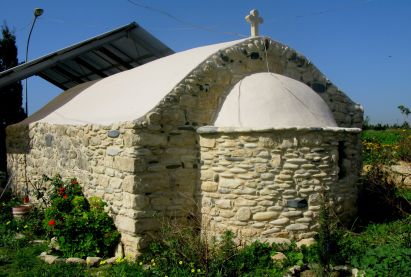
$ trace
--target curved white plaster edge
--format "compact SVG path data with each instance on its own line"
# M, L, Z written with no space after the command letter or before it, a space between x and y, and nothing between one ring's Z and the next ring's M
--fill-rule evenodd
M206 134L229 133L241 133L256 132L261 133L266 132L289 131L296 131L300 132L309 131L322 131L330 132L353 133L359 133L363 130L359 128L332 127L286 127L288 126L283 127L263 128L259 129L259 128L235 127L222 127L208 126L205 126L197 128L197 133L202 134Z

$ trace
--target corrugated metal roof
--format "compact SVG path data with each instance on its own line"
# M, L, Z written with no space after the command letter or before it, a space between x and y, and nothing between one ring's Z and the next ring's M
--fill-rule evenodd
M172 50L137 24L134 22L114 30L42 57L7 70L0 73L0 88L12 83L32 76L37 75L59 87L64 90L68 89L82 83L103 78L122 71L130 69L157 59L175 53Z

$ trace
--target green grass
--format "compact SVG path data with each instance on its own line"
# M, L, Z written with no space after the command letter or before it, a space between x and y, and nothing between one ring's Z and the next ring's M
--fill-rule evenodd
M389 129L387 130L367 130L362 132L363 148L363 162L366 164L390 164L395 163L400 160L411 162L411 129Z
M381 144L389 145L393 145L399 143L403 137L411 135L411 129L403 129L405 130L397 129L391 129L387 130L366 130L362 132L362 136L363 140L365 140L373 142L377 142Z

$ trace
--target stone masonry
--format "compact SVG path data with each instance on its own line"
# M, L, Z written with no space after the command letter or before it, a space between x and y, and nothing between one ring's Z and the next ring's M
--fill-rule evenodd
M200 179L202 198L201 206L203 227L210 236L218 236L230 229L240 241L246 242L257 239L263 240L267 238L284 237L298 240L314 236L319 227L318 218L323 192L327 191L334 208L341 219L350 219L356 212L356 183L358 176L356 169L361 163L359 152L359 129L337 129L331 130L299 129L247 130L203 127L199 129L202 162Z
M169 93L164 99L147 114L133 121L113 124L105 126L90 124L82 126L56 125L45 123L18 124L7 127L8 170L13 179L14 190L19 191L26 189L26 181L33 183L39 180L43 174L52 175L58 173L67 178L77 177L83 186L86 197L99 196L109 203L108 207L121 234L126 255L137 256L146 245L152 233L160 229L162 217L186 219L197 209L198 203L210 203L202 207L217 216L212 221L213 228L221 228L229 222L243 236L252 237L254 232L259 235L278 234L286 232L298 237L306 236L316 229L315 216L318 205L314 196L321 186L327 186L341 193L335 200L337 209L341 209L341 214L352 214L352 185L358 174L359 141L354 133L324 130L318 133L313 130L298 132L290 130L237 134L225 134L217 138L217 134L203 134L201 149L197 132L198 127L212 125L228 93L237 82L250 74L269 71L290 77L306 84L319 94L330 108L339 127L361 127L363 114L361 107L353 102L335 86L310 62L292 49L268 38L257 37L242 41L231 47L216 52L186 75ZM338 141L345 141L347 159L342 162L347 169L347 176L339 181L336 165ZM288 207L283 202L298 196L308 200L307 210ZM230 154L244 161L227 160L220 151L235 152ZM205 142L209 136L215 141L215 150ZM253 224L240 232L240 226L248 221ZM203 200L201 192L198 185L204 189ZM302 177L302 183L294 181ZM242 163L250 165L241 168ZM223 194L232 198L223 198Z

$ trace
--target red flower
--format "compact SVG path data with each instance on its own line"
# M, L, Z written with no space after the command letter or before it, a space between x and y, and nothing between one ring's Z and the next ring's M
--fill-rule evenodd
M29 203L30 200L28 196L25 196L23 199L24 204L25 203Z
M78 183L79 182L75 179L71 180L71 182L72 185L77 185Z
M56 223L54 219L51 219L48 223L49 226L54 226Z
M64 194L66 195L63 195L63 198L66 199L68 198L68 195Z
M60 189L59 187L59 192L57 192L61 195L63 195L65 191L65 189L66 188L62 187Z

